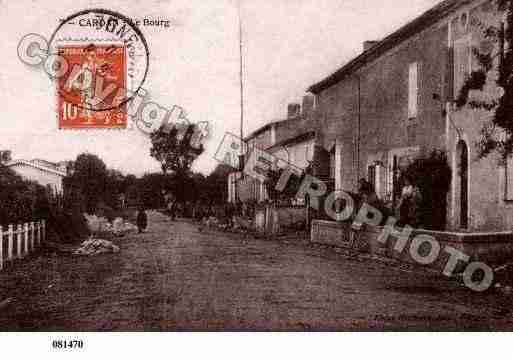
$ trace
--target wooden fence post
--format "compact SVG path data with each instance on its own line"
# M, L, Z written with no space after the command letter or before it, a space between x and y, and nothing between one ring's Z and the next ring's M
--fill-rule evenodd
M18 224L16 233L17 235L17 258L20 259L22 258L22 239L23 229L21 224Z
M3 268L3 238L4 234L3 232L3 228L0 224L0 270L4 269Z
M24 223L24 249L25 255L28 255L29 253L29 225L28 223Z
M30 222L30 245L32 250L36 249L35 248L35 231L34 222Z
M8 260L11 261L12 261L13 257L13 246L14 236L13 225L11 224L9 225L8 226Z

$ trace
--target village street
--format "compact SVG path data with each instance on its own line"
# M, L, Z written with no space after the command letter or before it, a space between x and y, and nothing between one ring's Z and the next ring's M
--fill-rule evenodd
M149 233L139 235L133 234L119 240L120 253L94 257L75 257L50 254L22 262L0 273L0 301L11 298L11 302L0 310L0 330L61 330L72 331L95 330L402 330L485 330L513 329L513 315L509 298L495 294L475 294L451 282L437 277L400 270L377 262L347 257L323 248L312 248L305 245L244 238L239 235L198 231L195 225L185 221L171 222L162 215L153 213L150 217Z

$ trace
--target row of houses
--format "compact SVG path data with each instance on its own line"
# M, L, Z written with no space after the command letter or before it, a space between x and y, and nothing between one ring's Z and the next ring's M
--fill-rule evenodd
M311 167L313 175L327 183L328 188L356 192L359 178L368 178L381 199L390 203L398 193L397 173L415 158L429 154L433 150L442 150L447 153L452 171L452 181L447 203L447 224L449 230L480 231L510 230L513 226L513 164L500 165L497 157L478 158L477 143L480 138L482 125L490 119L490 113L468 108L457 109L454 103L466 78L477 65L472 49L490 46L490 41L483 34L483 24L500 24L503 19L490 0L445 0L380 41L366 41L361 54L325 78L310 86L302 104L289 104L287 119L269 123L245 138L248 151L255 147L268 151L300 168ZM229 200L266 201L267 195L263 183L235 172L229 177Z

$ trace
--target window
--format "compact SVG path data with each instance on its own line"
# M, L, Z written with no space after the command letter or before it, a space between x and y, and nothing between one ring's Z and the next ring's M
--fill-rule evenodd
M368 176L367 181L372 185L375 192L377 196L381 199L386 199L386 169L381 162L377 162L372 165L368 167Z
M418 63L414 62L409 65L409 77L408 103L408 119L417 118L418 108Z
M367 179L370 184L372 184L374 190L376 190L377 175L376 170L376 165L370 165L372 166L368 166L368 177Z
M330 153L330 179L335 179L336 175L336 158L335 147Z
M471 37L467 36L454 42L454 96L457 98L465 81L470 74L471 70L471 59L470 42L470 38Z

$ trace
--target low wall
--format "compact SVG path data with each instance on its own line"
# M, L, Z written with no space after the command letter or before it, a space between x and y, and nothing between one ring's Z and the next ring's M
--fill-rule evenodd
M410 252L412 240L419 235L425 235L435 239L440 245L441 249L440 254L435 262L428 266L443 271L451 255L445 250L449 247L453 248L468 256L471 261L480 261L493 267L513 261L513 232L479 233L441 232L418 229L413 231L404 244L391 234L384 243L378 240L386 230L382 227L365 226L359 231L352 231L349 223L341 223L325 221L312 221L311 242L345 248L362 250L375 255L396 259L400 261L417 264ZM427 256L431 249L428 242L417 250L420 256ZM461 262L457 270L463 267Z
M329 245L342 248L346 248L348 249L352 247L350 232L350 224L346 222L335 222L329 221L313 220L311 228L311 242L313 243Z
M285 207L265 206L255 210L255 228L258 232L273 235L277 235L286 233L288 229L302 223L306 223L306 219L307 212L305 207Z

